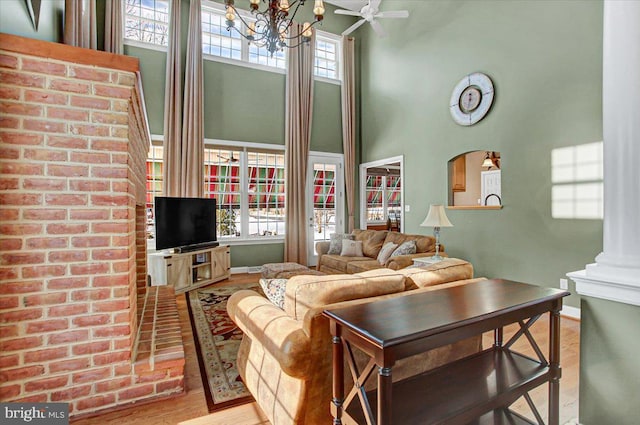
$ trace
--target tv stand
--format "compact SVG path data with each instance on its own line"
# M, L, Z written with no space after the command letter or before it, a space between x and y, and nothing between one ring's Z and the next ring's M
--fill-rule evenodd
M228 245L222 245L185 252L170 253L166 252L158 252L149 254L149 259L148 263L152 286L167 285L173 286L176 293L182 293L226 279L230 276L230 249Z

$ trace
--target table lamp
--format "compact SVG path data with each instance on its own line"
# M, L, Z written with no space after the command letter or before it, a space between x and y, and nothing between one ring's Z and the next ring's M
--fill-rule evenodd
M436 250L435 255L431 258L434 260L440 260L444 259L439 255L440 242L439 241L440 227L453 227L452 223L449 220L446 215L445 210L443 205L437 205L431 204L428 212L427 216L420 226L425 227L434 227L434 234L436 241Z

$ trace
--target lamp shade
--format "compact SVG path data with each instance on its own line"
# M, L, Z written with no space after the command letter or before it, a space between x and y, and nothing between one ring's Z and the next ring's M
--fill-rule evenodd
M452 223L449 220L446 215L445 210L443 205L435 205L431 204L430 208L427 216L420 226L427 227L453 227Z

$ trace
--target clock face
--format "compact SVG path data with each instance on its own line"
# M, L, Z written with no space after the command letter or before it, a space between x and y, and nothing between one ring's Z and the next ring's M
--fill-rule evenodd
M474 73L466 76L457 84L453 91L450 102L450 111L454 120L460 125L469 126L478 122L486 115L490 108L493 100L494 94L493 85L489 77L481 73Z

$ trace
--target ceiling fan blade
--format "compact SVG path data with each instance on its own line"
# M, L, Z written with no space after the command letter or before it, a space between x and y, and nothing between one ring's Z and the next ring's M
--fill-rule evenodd
M347 35L351 33L361 26L367 21L363 19L362 19L360 20L345 30L342 34L343 35Z
M372 9L378 9L380 4L382 0L370 0L369 4Z
M333 13L341 15L358 16L358 17L362 15L360 13L359 11L355 11L340 9L338 9Z
M375 18L408 18L410 13L406 10L402 10L400 11L389 11L381 12L376 15L375 14Z
M370 22L373 29L377 34L378 36L383 38L387 36L387 34L386 32L380 23L374 20Z
M360 0L325 0L329 3L341 8L356 11L360 11L366 1Z

